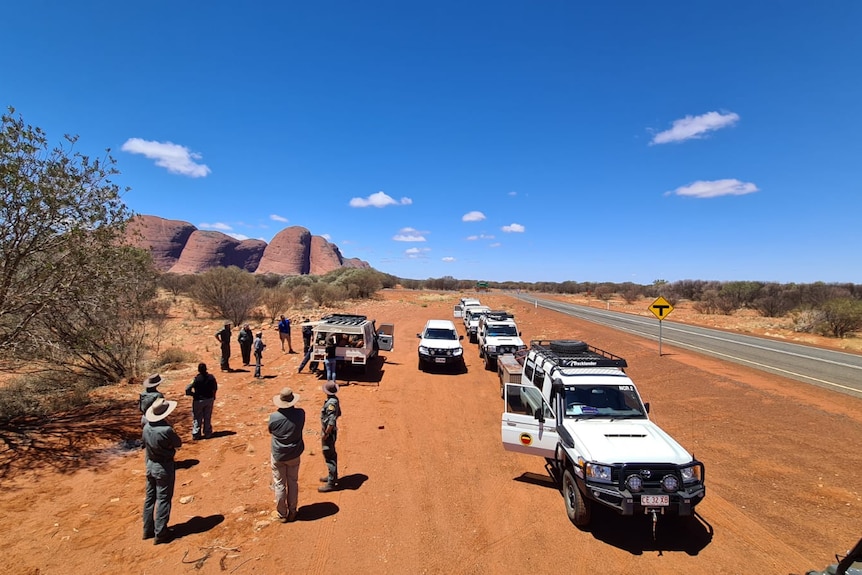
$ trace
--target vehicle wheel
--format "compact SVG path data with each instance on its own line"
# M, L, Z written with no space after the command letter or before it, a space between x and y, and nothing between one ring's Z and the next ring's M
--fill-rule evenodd
M485 356L483 349L483 348L480 344L479 349L479 356L480 358L484 358Z
M578 340L554 340L550 342L550 348L552 352L567 354L579 353L587 351L588 347L585 342Z
M585 498L581 492L570 469L566 469L563 474L563 495L566 507L567 514L571 522L578 527L586 527L590 521L590 503Z
M418 361L418 370L420 371L424 371L424 367L422 359L420 358Z
M484 357L484 366L486 371L491 371L495 367L493 359L490 356L486 355Z

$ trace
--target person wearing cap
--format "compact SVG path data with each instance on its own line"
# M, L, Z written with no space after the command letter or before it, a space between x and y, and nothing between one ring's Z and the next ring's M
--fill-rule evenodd
M283 523L296 521L298 506L298 482L300 457L304 450L303 432L306 416L304 409L295 407L300 398L291 388L285 387L272 399L277 410L269 416L268 427L271 437L271 457L272 487L275 493L276 509L279 520Z
M215 337L220 343L221 348L220 367L222 371L230 372L231 370L229 363L231 341L231 323L226 322L221 330L216 332Z
M250 365L253 340L252 332L248 323L245 323L238 334L237 339L240 346L243 366L248 366Z
M321 410L321 425L322 431L321 435L323 456L329 473L319 480L325 484L317 489L321 492L328 492L336 489L338 480L336 443L337 435L337 419L341 414L340 403L337 395L339 387L334 381L327 381L321 389L328 395Z
M182 441L166 419L177 406L177 402L156 398L145 414L147 422L143 429L142 436L145 452L146 478L146 492L143 510L143 540L154 538L154 544L168 543L175 537L168 526L175 483L175 466L174 459L176 450L182 446Z
M194 440L199 440L202 436L207 439L212 437L212 414L218 386L215 376L208 372L206 363L198 363L198 374L186 388L185 394L193 397L193 418L192 435Z
M255 358L255 369L254 378L261 378L262 354L266 346L262 340L263 332L258 332L253 342L253 346Z
M164 398L164 395L156 389L162 381L160 374L152 374L143 382L144 390L139 396L139 409L142 415L141 416L142 426L147 425L146 413L149 408L157 398Z

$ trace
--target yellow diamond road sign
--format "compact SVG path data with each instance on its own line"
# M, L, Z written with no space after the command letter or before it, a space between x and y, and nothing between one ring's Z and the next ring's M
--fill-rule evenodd
M649 306L650 311L660 320L665 319L674 309L672 305L666 300L660 296Z

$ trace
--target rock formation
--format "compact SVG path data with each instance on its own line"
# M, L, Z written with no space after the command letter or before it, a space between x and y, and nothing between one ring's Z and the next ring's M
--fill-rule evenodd
M168 220L154 216L138 216L129 223L127 235L131 244L148 250L152 253L155 265L160 270L181 274L200 273L215 267L237 266L250 272L261 274L295 275L308 274L321 275L342 267L361 268L371 268L368 263L356 258L345 259L336 245L300 226L288 227L275 235L270 243L254 239L238 240L221 232L200 230L188 222Z

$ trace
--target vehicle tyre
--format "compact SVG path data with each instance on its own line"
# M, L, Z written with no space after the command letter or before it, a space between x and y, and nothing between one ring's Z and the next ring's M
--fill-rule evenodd
M562 482L563 494L567 514L571 522L578 527L585 527L589 524L591 515L590 502L583 495L580 490L570 469L566 469L563 474Z
M419 358L418 363L418 370L424 372L424 366L423 362L421 358Z
M474 344L478 342L476 334L472 334L472 332L469 336L469 342Z
M567 354L580 353L588 350L588 346L585 342L578 340L554 340L550 342L550 348L552 352Z

